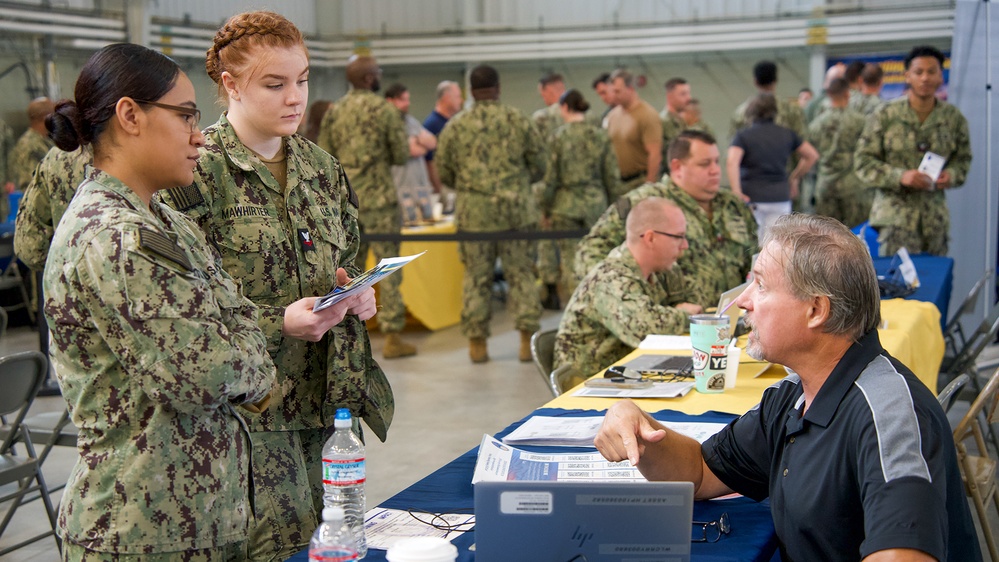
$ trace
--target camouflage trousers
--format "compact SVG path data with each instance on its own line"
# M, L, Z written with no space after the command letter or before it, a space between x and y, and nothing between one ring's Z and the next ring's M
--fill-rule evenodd
M259 561L285 560L308 546L312 534L318 526L322 505L322 449L331 431L319 428L294 431L252 432L252 468L254 492L254 519L251 523L248 545L248 560Z
M150 553L122 554L89 550L82 546L64 541L63 545L62 562L234 562L246 560L246 542L232 543L218 547L165 553Z
M922 230L893 226L878 226L879 257L889 257L895 254L901 247L905 247L910 254L918 254L923 253L941 256L946 256L948 251L948 231L944 228L928 228L924 226Z
M832 186L824 185L820 180L816 198L815 213L837 219L848 227L852 228L868 220L872 203L872 198L865 190L841 193Z
M557 243L558 248L561 258L561 268L560 279L567 295L571 295L575 290L579 282L575 274L575 253L580 239L564 238L553 241ZM552 220L553 230L575 230L588 228L592 226L586 219L577 219L553 215Z
M362 211L360 221L362 239L357 256L357 266L362 271L366 270L366 263L369 247L377 263L380 259L399 256L400 242L364 242L363 238L365 233L392 234L399 234L401 229L400 209L396 206L388 208ZM405 306L399 289L405 272L401 270L379 282L378 287L379 294L377 320L382 333L397 333L402 331L405 325Z
M556 242L552 240L539 240L537 243L537 258L536 263L538 276L542 284L547 285L553 285L557 283L559 279L559 269L560 257ZM542 194L545 188L545 182L537 182L531 185L532 192L539 209L541 208L541 202ZM546 228L542 226L542 230L554 230L554 228Z
M489 242L459 242L459 256L465 268L463 287L461 322L462 334L469 338L485 338L490 335L491 299L495 265L497 258L501 261L504 276L509 286L509 305L512 309L516 329L534 332L540 329L541 306L536 289L537 279L534 262L536 242L528 240L505 240Z

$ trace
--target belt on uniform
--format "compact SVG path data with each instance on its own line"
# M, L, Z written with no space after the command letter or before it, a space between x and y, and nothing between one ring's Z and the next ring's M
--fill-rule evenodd
M640 171L632 175L626 177L624 176L621 177L621 181L624 182L629 182L638 178L646 175L646 171Z

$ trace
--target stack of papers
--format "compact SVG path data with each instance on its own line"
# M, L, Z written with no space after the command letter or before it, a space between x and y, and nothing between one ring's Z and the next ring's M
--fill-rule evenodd
M603 417L565 417L533 416L513 432L502 439L503 443L510 445L593 447L593 441L603 421ZM698 423L664 422L665 426L677 432L690 437L702 443L709 437L720 431L727 424L721 423Z
M571 396L580 397L619 398L675 398L684 396L695 386L695 382L653 382L651 387L637 389L631 388L584 387L574 392Z

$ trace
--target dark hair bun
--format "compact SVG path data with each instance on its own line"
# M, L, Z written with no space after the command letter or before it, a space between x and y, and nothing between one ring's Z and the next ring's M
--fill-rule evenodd
M73 151L80 147L85 141L81 138L80 131L79 113L76 103L70 100L63 100L56 105L54 112L48 115L45 120L46 127L49 132L49 136L59 148L65 151Z

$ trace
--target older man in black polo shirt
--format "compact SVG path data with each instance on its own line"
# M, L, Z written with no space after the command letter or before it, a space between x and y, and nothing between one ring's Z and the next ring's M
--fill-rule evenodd
M780 218L768 233L753 271L753 282L736 303L747 312L747 322L752 328L747 349L752 356L788 366L794 372L765 391L760 404L701 445L662 426L631 402L619 402L610 409L594 444L609 461L631 460L649 480L693 481L698 499L718 497L735 491L758 500L769 498L783 560L950 561L981 561L981 554L958 469L950 425L932 394L907 368L885 352L878 339L879 295L875 272L865 247L838 221L818 216L788 215Z

